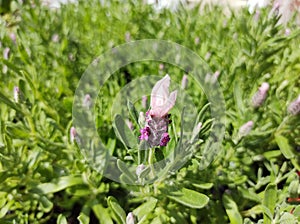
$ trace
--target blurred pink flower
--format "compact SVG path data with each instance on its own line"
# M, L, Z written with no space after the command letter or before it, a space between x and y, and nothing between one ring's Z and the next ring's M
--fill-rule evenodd
M252 104L254 108L260 107L262 105L265 100L267 96L267 92L268 92L270 86L269 85L267 82L264 82L259 88L257 92L256 92L252 98Z
M288 108L288 112L293 115L296 115L300 113L300 94L297 99L289 104Z
M142 98L142 107L146 109L147 108L147 104L148 98L146 95L143 95Z
M84 97L83 102L83 107L85 107L90 108L92 105L91 96L88 94L87 93Z
M134 214L131 212L129 213L128 214L126 218L126 224L135 224L136 223Z
M71 143L74 143L74 139L75 140L77 136L77 132L75 128L76 127L71 127L70 132L70 139Z
M185 73L182 79L181 85L182 89L186 89L188 84L188 77Z
M165 77L156 83L152 90L151 97L150 107L151 105L150 114L150 115L154 117L164 117L171 109L175 104L176 99L177 95L177 91L173 91L170 95L169 93L170 79L169 75L166 75Z
M139 177L140 176L142 172L146 167L144 164L141 164L137 166L136 171L136 175Z
M10 48L6 47L3 51L3 58L7 60L9 56L10 50Z
M239 135L240 137L247 136L249 134L253 127L254 123L253 121L248 121L248 122L241 126L239 130Z
M15 86L14 89L14 100L17 104L19 101L20 90L18 86Z

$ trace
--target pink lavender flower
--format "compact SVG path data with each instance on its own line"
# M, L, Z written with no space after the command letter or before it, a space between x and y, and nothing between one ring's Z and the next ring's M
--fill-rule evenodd
M19 102L20 90L18 86L15 86L14 89L14 100L17 104Z
M170 139L168 132L168 126L170 122L169 115L168 113L175 103L177 94L177 91L173 91L170 95L169 92L170 78L167 74L163 79L159 80L152 89L150 106L152 106L150 110L146 112L145 123L145 127L140 130L141 134L139 138L148 142L151 147L156 146L166 146Z
M85 107L90 108L92 104L91 97L89 94L87 94L84 96L83 103L83 107Z
M133 123L128 119L125 120L126 124L130 130L133 130L134 128Z
M188 84L188 77L185 73L182 79L181 86L182 89L186 89Z
M51 38L52 42L56 43L59 42L59 35L57 34L53 34Z
M16 35L14 33L10 33L9 36L13 43L16 44Z
M164 68L164 64L160 63L162 64L159 64L159 70L163 70Z
M267 96L267 91L268 93L269 87L270 87L268 83L264 82L259 88L257 92L256 92L252 98L252 104L254 108L257 108L261 106L265 100Z
M212 52L207 52L205 56L205 60L209 60L210 59L212 54L210 53Z
M144 164L141 164L137 166L136 171L136 175L139 177L140 176L142 172L146 167Z
M74 139L75 140L77 136L77 132L75 128L76 127L71 127L70 132L70 139L71 143L74 143Z
M8 59L10 51L10 48L6 47L3 51L3 57L6 61Z
M147 103L148 99L147 96L143 95L145 96L142 96L142 107L146 109L147 107Z
M149 127L146 127L140 130L140 132L141 134L139 138L141 139L139 140L146 140L147 141L148 140L151 133L151 131Z
M161 138L160 141L160 146L166 146L167 144L170 140L169 134L166 132L164 133L163 133Z
M300 94L297 99L289 104L288 109L287 109L290 114L295 115L300 114Z
M248 121L248 122L241 126L239 130L239 132L238 132L240 137L247 136L249 134L253 127L254 123L253 121Z
M194 42L197 46L200 42L200 38L198 37L196 37L194 41Z
M134 214L131 212L129 213L128 214L126 218L126 224L135 224L136 222Z

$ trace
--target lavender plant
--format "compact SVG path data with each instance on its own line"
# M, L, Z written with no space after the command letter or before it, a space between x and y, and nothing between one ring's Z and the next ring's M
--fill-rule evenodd
M103 1L93 0L63 5L59 8L53 9L40 5L38 1L5 1L1 2L0 33L0 63L1 79L0 103L0 223L220 223L296 223L300 221L299 196L299 129L299 29L292 20L282 25L283 17L277 16L275 11L268 7L260 9L250 15L247 9L233 10L229 16L221 8L196 6L192 8L178 7L177 11L171 12L166 9L158 11L137 1ZM195 71L190 64L180 68L164 61L144 61L126 65L106 80L92 79L87 86L104 84L102 89L85 88L76 102L81 107L80 118L88 124L95 121L89 130L80 128L73 119L72 107L75 91L83 73L96 56L125 43L129 44L142 39L164 39L185 46L203 59L211 69L199 80L192 78L197 71L204 71L200 65ZM213 83L220 83L226 106L226 130L221 152L209 166L203 163L213 150L205 145L209 138L216 139L212 134L215 122L209 111L213 106L208 99L206 92L219 96ZM145 81L140 91L133 88L139 79L150 74L158 75L158 79ZM106 167L111 167L119 183L102 174ZM132 89L121 96L120 104L114 105L114 100L128 84ZM185 106L192 102L195 113L192 124L185 122L192 109ZM91 138L85 138L93 129L101 139ZM157 50L167 55L170 51L161 46ZM127 59L130 55L125 53L117 63ZM182 62L185 57L174 57L174 61ZM152 50L144 45L140 53ZM199 88L199 82L210 90ZM107 161L108 156L118 159ZM109 67L100 67L109 72ZM97 150L99 146L106 151ZM83 143L89 147L82 148ZM8 8L7 2L12 2Z

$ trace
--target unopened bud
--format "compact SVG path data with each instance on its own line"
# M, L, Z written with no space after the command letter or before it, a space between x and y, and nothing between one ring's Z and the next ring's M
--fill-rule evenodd
M241 126L239 130L239 135L240 137L247 136L249 134L253 127L254 123L253 121L248 121L248 122Z
M6 47L3 51L3 57L6 61L8 59L10 51L10 48Z
M85 107L90 108L92 104L91 100L91 96L88 94L87 93L84 97L83 102L83 107Z
M146 109L147 109L148 99L146 95L143 95L142 98L142 107Z
M186 89L188 84L188 77L185 73L182 79L181 86L182 89Z
M136 171L136 175L139 177L140 176L142 172L146 167L144 164L141 164L137 166Z
M20 90L18 86L15 86L14 89L14 100L17 104L19 102Z
M136 222L134 214L131 212L129 213L128 214L126 218L126 224L135 224Z
M265 100L267 96L267 93L269 89L269 84L265 82L263 83L262 84L260 88L259 86L259 89L254 95L252 98L252 104L254 108L260 107L263 103Z
M77 132L75 128L76 127L71 127L70 132L70 139L71 143L74 143L74 139L75 140L77 136Z
M300 112L300 94L297 99L289 104L288 109L287 109L290 114L295 115L299 114Z

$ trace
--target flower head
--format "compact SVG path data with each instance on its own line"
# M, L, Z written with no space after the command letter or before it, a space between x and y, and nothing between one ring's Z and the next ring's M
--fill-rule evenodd
M152 90L151 96L151 100L150 104L151 108L150 111L150 115L156 117L164 117L171 109L174 105L176 100L177 95L177 91L173 91L170 95L169 93L170 79L169 75L166 75L165 77L156 83Z

